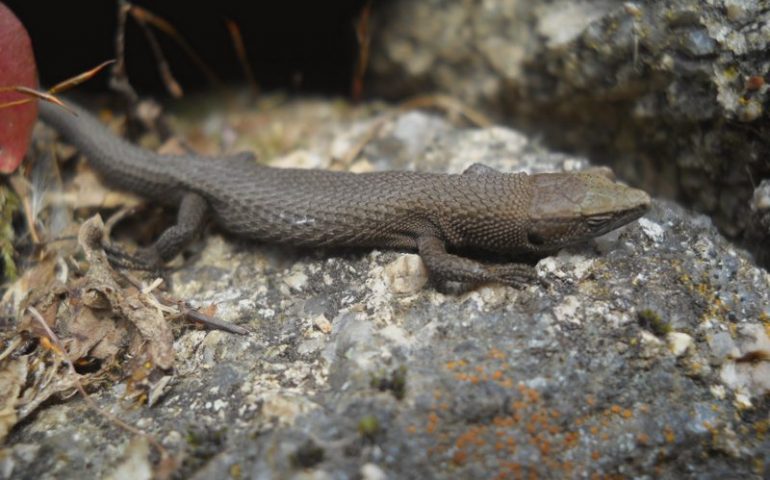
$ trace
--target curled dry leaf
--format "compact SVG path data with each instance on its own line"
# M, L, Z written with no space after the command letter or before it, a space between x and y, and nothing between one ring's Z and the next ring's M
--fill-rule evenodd
M114 279L114 273L101 246L102 233L104 226L101 219L98 215L89 219L82 225L79 235L79 243L90 265L83 291L93 294L98 293L108 301L113 314L117 313L135 329L141 340L140 345L146 345L147 360L163 369L169 369L173 364L173 335L154 299L150 296L132 288L123 289ZM130 352L136 356L143 352ZM130 343L136 345L136 337Z
M146 399L151 396L156 402L170 381L162 372L174 366L173 335L164 317L167 307L162 307L153 297L124 282L112 269L101 246L103 223L97 215L85 222L80 228L78 242L88 261L88 270L80 276L72 275L67 278L58 274L56 266L62 264L62 260L48 256L36 267L27 271L9 290L3 301L3 309L22 312L16 332L0 332L0 337L17 346L30 343L22 339L40 339L37 348L26 354L11 353L0 358L0 441L15 424L32 413L45 401L55 395L64 398L75 393L77 382L87 387L104 378L103 373L117 364L123 365L131 397ZM100 370L77 376L63 367L64 355L75 364L85 359L99 360ZM40 322L55 330L64 351L49 341L49 336Z

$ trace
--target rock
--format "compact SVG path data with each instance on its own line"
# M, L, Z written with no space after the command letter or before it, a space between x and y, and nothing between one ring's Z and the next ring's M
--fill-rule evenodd
M379 27L372 41L370 90L390 98L404 98L430 91L444 93L495 114L514 126L541 134L549 146L570 151L591 152L596 159L611 165L620 176L640 182L648 191L687 200L688 204L711 216L724 233L750 241L750 245L770 266L770 214L752 217L750 204L755 185L770 177L770 143L761 140L770 137L770 118L766 113L769 95L770 12L762 1L703 2L698 0L629 2L620 0L550 1L490 0L472 3L461 0L396 1L384 3L377 11Z
M674 356L678 357L684 355L688 349L693 345L693 339L691 336L681 332L671 332L666 335L666 340L667 340L669 349Z
M534 284L520 290L491 284L464 292L442 292L424 283L419 259L404 251L306 252L247 242L211 233L202 241L205 248L173 274L174 294L203 305L217 303L217 316L250 329L248 337L183 327L174 344L177 361L169 389L151 408L126 404L117 388L102 388L91 395L100 407L157 437L172 454L184 457L177 478L228 478L237 473L247 478L473 478L515 475L555 478L602 476L675 478L686 470L691 477L760 478L768 475L767 390L758 377L767 362L746 363L734 356L765 348L770 305L770 276L719 234L710 220L665 201L656 201L645 218L604 239L565 250L540 262L537 272L549 285ZM130 435L94 413L78 396L48 405L12 432L0 458L3 479L98 478L121 469ZM462 171L471 159L504 170L546 171L589 166L585 159L549 152L519 133L499 126L481 130L457 129L436 116L413 112L407 122L414 128L426 128L429 141L417 131L404 135L388 124L360 155L378 170L400 165L434 171ZM316 147L313 135L303 138L303 148L325 156L331 146L329 129L345 135L363 121L348 116L326 118L324 142ZM655 318L677 335L644 325L641 318ZM394 125L407 121L396 115Z

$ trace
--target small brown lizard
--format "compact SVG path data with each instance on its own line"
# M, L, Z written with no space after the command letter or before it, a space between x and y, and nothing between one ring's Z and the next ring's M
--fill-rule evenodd
M178 208L177 223L166 230L144 256L155 261L170 261L202 228L208 215L228 232L257 240L306 247L374 247L418 250L432 278L466 282L494 281L521 287L536 278L535 268L525 263L487 264L455 253L469 250L493 252L514 256L527 255L545 256L565 247L599 236L641 217L650 207L650 198L645 192L625 186L597 173L503 173L476 163L461 174L442 174L398 171L354 174L349 172L274 168L258 165L250 153L218 158L194 155L164 156L138 147L115 136L87 111L68 103L77 116L51 103L39 102L40 117L79 149L108 184Z

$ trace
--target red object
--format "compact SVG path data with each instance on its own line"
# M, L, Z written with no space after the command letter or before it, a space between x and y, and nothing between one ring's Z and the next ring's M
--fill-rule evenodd
M31 43L27 30L10 10L0 1L0 90L8 87L23 86L37 89L37 72ZM0 173L11 173L17 168L26 153L37 114L37 101L32 101L24 104L5 108L0 107ZM16 92L2 90L0 94L0 105L13 101L30 97Z

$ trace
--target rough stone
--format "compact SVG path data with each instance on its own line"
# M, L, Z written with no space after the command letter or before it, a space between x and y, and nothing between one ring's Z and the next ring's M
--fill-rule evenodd
M767 113L770 72L770 12L765 1L648 0L631 2L620 0L551 0L535 2L523 0L430 0L420 1L400 0L385 3L376 10L378 22L372 45L370 90L396 99L432 91L447 94L494 113L514 126L542 136L548 145L569 151L590 152L593 159L611 165L621 177L634 180L656 194L685 200L697 210L708 213L725 234L744 239L766 265L770 263L770 218L766 208L752 217L750 205L755 186L770 176L770 143L770 122Z
M769 411L766 360L740 358L766 348L770 311L770 276L719 234L710 220L665 201L656 201L648 216L609 236L540 261L537 273L549 283L520 289L488 284L465 292L442 292L412 280L393 283L393 278L423 278L412 254L401 252L304 252L248 243L211 232L200 242L205 248L173 274L174 294L198 305L217 304L217 317L250 329L248 336L183 328L175 342L176 364L167 392L151 408L124 403L125 380L91 394L97 405L155 437L182 462L176 478L475 478L516 475L554 478L604 476L645 478L653 471L658 478L766 478L770 473ZM585 159L548 152L521 134L499 126L481 130L455 128L437 116L414 112L395 118L361 153L377 170L394 167L458 172L476 161L507 171L540 171L587 167ZM18 479L94 478L125 469L130 435L95 414L78 396L42 407L36 416L13 430L0 456L0 477ZM689 337L686 349L669 350L663 337L639 319L640 313ZM347 136L365 121L326 115L325 127ZM304 148L325 156L337 142L326 132L317 145L309 134ZM404 121L427 132L399 133ZM133 448L130 461L142 466Z

